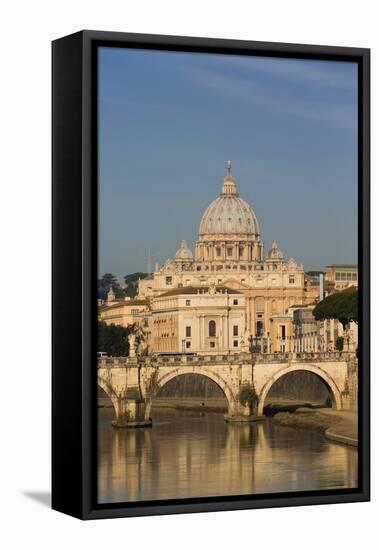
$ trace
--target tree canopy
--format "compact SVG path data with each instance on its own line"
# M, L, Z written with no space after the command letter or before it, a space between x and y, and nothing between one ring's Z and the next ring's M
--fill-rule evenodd
M98 281L97 287L98 293L98 298L105 300L110 289L111 286L117 298L122 297L123 292L120 286L116 277L111 273L105 273Z
M105 300L110 289L112 287L117 299L122 299L126 296L133 298L137 295L138 289L138 280L147 277L148 273L138 272L134 273L125 275L124 278L126 288L121 288L121 287L116 276L111 273L106 273L99 278L97 284L98 298Z
M137 281L141 278L142 279L146 277L147 275L147 273L140 272L136 272L134 273L125 275L124 278L126 284L128 284L131 282L139 282Z
M119 357L129 356L129 348L128 335L134 330L134 326L124 327L112 324L108 325L103 322L99 322L98 325L97 345L98 351L106 352L110 356Z
M352 321L358 324L358 289L350 287L346 289L331 295L319 302L313 311L313 314L316 320L337 319L342 323L345 328Z
M102 284L109 289L112 286L118 286L118 282L116 276L111 273L106 273L102 276L101 280Z
M129 274L124 276L124 280L126 285L127 285L126 291L126 295L132 298L136 296L138 289L138 283L139 279L143 279L143 278L147 277L148 273L138 272L134 272L136 273Z

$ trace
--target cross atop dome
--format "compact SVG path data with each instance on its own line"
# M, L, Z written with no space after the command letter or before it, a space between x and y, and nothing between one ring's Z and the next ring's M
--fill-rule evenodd
M222 188L221 195L225 195L238 196L238 193L236 184L233 178L231 166L231 162L232 161L228 160L227 167L226 175L225 175Z

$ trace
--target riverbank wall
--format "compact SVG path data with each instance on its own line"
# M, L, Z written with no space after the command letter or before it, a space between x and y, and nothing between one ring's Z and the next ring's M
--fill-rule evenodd
M336 411L332 409L312 409L300 408L292 412L279 412L272 417L272 422L281 426L303 429L309 429L321 432L328 439L340 443L358 447L357 413L353 411Z

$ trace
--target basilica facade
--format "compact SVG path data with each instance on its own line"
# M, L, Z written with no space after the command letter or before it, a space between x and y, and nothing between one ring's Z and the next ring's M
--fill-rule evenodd
M257 218L251 206L239 195L229 162L220 194L206 209L200 221L198 238L192 253L184 239L173 258L169 259L161 266L157 265L152 275L140 281L138 299L147 301L151 304L150 325L150 347L152 352L175 352L216 353L246 350L248 340L264 338L271 343L272 351L284 350L280 341L287 342L292 330L292 312L295 306L304 306L315 302L315 295L306 288L303 265L291 258L287 260L275 240L266 254Z

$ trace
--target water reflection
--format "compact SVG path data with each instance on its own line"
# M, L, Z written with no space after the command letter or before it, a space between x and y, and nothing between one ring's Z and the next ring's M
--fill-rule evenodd
M110 408L99 409L99 434L98 477L99 503L114 502L262 493L356 487L357 480L357 453L355 449L329 442L320 433L276 426L269 421L252 424L226 424L221 414L180 411L165 409L153 411L154 425L152 429L126 430L114 430L109 423L113 414Z

